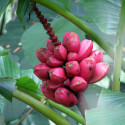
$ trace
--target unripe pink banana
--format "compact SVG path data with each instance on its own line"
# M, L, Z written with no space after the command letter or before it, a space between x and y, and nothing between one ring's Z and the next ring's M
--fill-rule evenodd
M96 63L102 62L103 60L103 53L99 50L95 50L93 51L92 51L91 55L89 56L91 56L95 59Z
M61 60L66 60L67 54L67 50L63 45L59 45L55 47L54 50L54 57Z
M49 57L47 61L47 65L51 67L58 67L63 65L64 61L58 59L53 56Z
M91 40L86 39L84 40L80 43L80 49L79 49L77 61L79 61L79 62L83 60L84 58L88 57L91 53L93 48L93 44Z
M56 83L63 83L67 78L64 68L60 67L56 68L53 68L49 70L49 76L51 80L52 81Z
M80 67L78 62L76 61L70 61L66 63L65 68L66 72L68 77L73 77L79 75L80 71Z
M95 70L96 64L96 62L94 58L93 57L90 57L86 58L80 62L80 75L78 76L82 76L80 77L84 78L84 80L88 81L93 75Z
M80 48L80 42L79 37L70 37L69 39L68 37L66 44L65 42L65 46L68 52L74 52L78 53L78 52Z
M55 91L49 88L48 87L47 83L43 83L40 87L42 92L44 96L51 100L55 102L57 102L55 98Z
M87 89L88 85L86 81L81 77L79 76L75 76L71 81L70 87L74 92L78 92L82 91L83 92Z
M63 86L70 86L70 82L71 83L69 79L68 79L64 81Z
M89 84L94 83L100 80L106 76L108 74L109 70L109 64L108 64L104 62L99 62L101 63L97 63L96 66L95 71L93 77L89 80L88 84L89 82Z
M66 32L63 37L63 40L62 45L64 45L65 46L67 42L68 39L72 37L76 37L79 38L79 36L74 32Z
M73 52L69 52L67 56L67 61L77 61L78 55L78 54Z
M54 51L55 45L53 43L51 39L47 39L46 43L47 49L52 51L53 53Z
M63 85L63 83L58 83L58 84L52 81L48 80L47 81L48 88L53 89L51 90L55 90Z
M34 67L34 71L33 71L35 75L39 78L44 81L48 80L49 79L48 75L49 77L49 71L51 68L45 63L41 63L43 64L39 64Z
M75 95L69 90L63 87L58 88L55 92L55 97L58 103L63 105L67 107L71 107L77 104L78 101Z
M49 57L53 55L53 52L45 48L38 48L40 49L36 50L36 55L40 62L45 63L46 63Z

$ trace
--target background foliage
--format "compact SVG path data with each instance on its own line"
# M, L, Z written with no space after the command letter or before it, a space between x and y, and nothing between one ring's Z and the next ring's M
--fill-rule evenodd
M12 98L12 94L15 89L15 85L22 88L30 90L28 86L31 86L33 92L40 92L38 86L43 83L33 74L33 66L39 63L35 55L35 50L41 47L46 47L45 43L48 37L45 31L40 23L34 13L32 13L29 21L27 22L31 8L31 4L25 3L20 7L17 10L17 14L18 18L14 18L14 13L16 12L17 0L13 1L10 6L9 4L12 0L6 0L6 3L2 0L0 2L0 12L1 20L0 27L2 30L2 34L0 37L0 94L0 125L16 125L19 120L31 107L16 99ZM86 113L87 125L94 125L92 124L101 125L124 125L125 121L124 117L125 105L124 101L125 99L125 94L122 92L125 92L125 73L121 71L121 93L112 92L111 89L112 83L113 61L103 50L104 56L104 61L110 63L110 71L107 77L101 81L95 84L90 86L84 94L85 99L87 104L91 110L87 110ZM115 47L116 43L116 37L119 20L119 16L122 0L68 0L64 1L58 0L50 1L65 9L73 14L87 25L92 29L99 35L111 46ZM80 37L81 41L86 38L91 39L90 37L73 24L56 13L48 9L41 5L37 5L42 12L51 24L54 30L60 41L62 41L63 35L67 32L76 32ZM52 122L35 110L33 110L25 119L21 124L24 125L32 124L36 125L47 124L45 125L53 124ZM71 122L71 124L76 125L80 124L65 114L53 108L57 112ZM29 5L28 9L23 9L22 15L18 15L23 5L24 8ZM94 49L101 49L94 40ZM70 109L80 114L76 106ZM4 27L2 28L2 22L4 14L5 13ZM123 60L125 57L125 48L123 48ZM14 50L20 46L19 52L18 50L15 54ZM26 13L25 17L22 19L24 13ZM8 49L7 45L11 45ZM25 24L25 31L23 28ZM8 100L3 97L4 95ZM22 81L24 81L22 85ZM21 21L20 23L19 18ZM21 2L21 0L18 1Z

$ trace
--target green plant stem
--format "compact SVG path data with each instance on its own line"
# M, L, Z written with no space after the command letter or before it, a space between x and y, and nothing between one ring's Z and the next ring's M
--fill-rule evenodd
M51 106L61 111L69 116L79 122L83 124L81 125L85 125L85 121L82 116L79 115L67 108L54 102L50 100L49 101L50 106Z
M47 106L42 103L36 99L25 93L19 90L16 90L13 94L14 97L20 100L29 105L38 111L42 114L46 116L47 118L51 120L57 125L71 125L69 122L58 114Z
M85 125L85 122L82 116L81 116L69 109L65 107L50 100L49 99L49 104L50 106L55 108L66 114L77 121L83 125ZM23 91L23 92L28 94L37 99L37 100L41 100L44 96L40 95L40 94L29 91L21 88L18 89L22 91Z
M113 82L112 90L118 92L120 91L120 75L121 69L122 55L122 51L123 45L125 38L125 0L123 0L122 6L121 8L120 19L118 28L117 39L117 44L115 54L114 67ZM125 68L125 65L124 66Z

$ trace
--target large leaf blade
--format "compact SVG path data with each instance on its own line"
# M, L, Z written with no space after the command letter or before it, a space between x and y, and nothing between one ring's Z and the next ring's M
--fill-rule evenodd
M88 111L86 111L87 125L95 124L96 125L124 125L125 121L124 115L125 109L125 93L118 93L108 90L103 90L100 96L99 103L98 102L98 107L95 109Z
M29 5L30 0L19 0L18 7L17 8L17 12L16 12L18 17L22 24L24 29L25 29L25 27L24 23L23 18Z
M20 69L19 68L16 64L12 62L8 56L1 56L0 59L0 77L4 77L5 79L5 77L18 78L20 77Z
M1 0L0 3L0 17L1 15L4 11L11 1L12 0Z
M17 82L13 79L7 78L9 79L5 78L7 79L0 79L0 94L1 94L10 101L12 101L13 93L13 92L15 88L15 82Z
M81 3L86 11L91 17L93 20L97 25L100 29L101 30L107 34L114 35L116 35L119 21L119 17L120 9L122 1L123 0L92 0L94 1L90 0L80 0Z

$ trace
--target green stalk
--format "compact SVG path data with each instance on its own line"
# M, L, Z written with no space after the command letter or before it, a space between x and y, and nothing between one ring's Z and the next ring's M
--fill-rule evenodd
M85 122L82 116L81 116L69 109L65 107L50 100L49 99L49 104L50 106L55 108L66 114L77 121L83 125L85 125ZM30 95L38 100L40 100L45 96L40 95L40 94L29 91L21 88L17 88L22 91L23 91L23 92L28 94L29 95Z
M123 1L120 14L120 19L118 28L117 39L117 44L115 54L114 67L113 82L112 90L118 92L120 91L120 75L121 69L122 55L122 51L123 45L125 38L125 0L123 0ZM124 66L125 68L125 65Z
M47 106L42 103L36 99L25 93L19 90L16 90L13 94L14 97L29 105L38 111L42 114L46 116L47 118L51 120L57 125L71 125L69 122L58 114Z
M51 106L61 111L69 116L77 121L83 125L85 125L85 121L84 121L83 117L77 114L71 110L65 107L54 102L50 100L49 101L50 106Z

